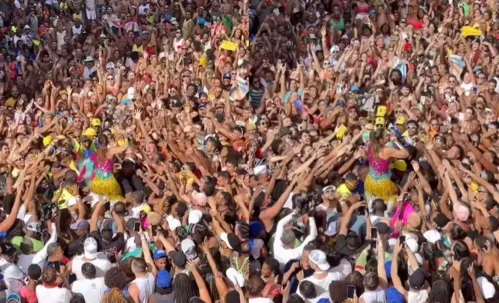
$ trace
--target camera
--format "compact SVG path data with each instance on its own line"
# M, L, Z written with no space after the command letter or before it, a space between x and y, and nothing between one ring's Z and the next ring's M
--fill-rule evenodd
M292 200L292 206L294 210L297 210L297 215L301 216L311 212L321 203L321 193L317 190L307 193L300 193L293 195Z
M45 221L50 220L55 212L56 212L58 208L55 204L56 203L50 203L45 205L44 205L42 209L42 220Z

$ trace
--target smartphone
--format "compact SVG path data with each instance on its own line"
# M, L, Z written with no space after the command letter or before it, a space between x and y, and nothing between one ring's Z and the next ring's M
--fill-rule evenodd
M353 299L355 294L355 285L348 285L347 288L347 298L349 299Z
M473 87L473 94L475 94L475 96L478 92L478 88L477 87Z
M400 244L404 244L406 239L406 236L400 236L399 239Z
M363 215L364 215L366 211L366 207L364 206L362 206L358 208L360 214Z
M377 244L376 240L372 240L371 243L371 248L372 250L376 250L376 244Z
M377 228L376 227L372 227L371 230L372 239L377 239L377 234L378 236L377 232Z
M134 230L135 232L139 232L140 230L140 222L135 222L134 225Z
M151 227L151 231L153 236L157 236L157 227L158 226L154 225Z

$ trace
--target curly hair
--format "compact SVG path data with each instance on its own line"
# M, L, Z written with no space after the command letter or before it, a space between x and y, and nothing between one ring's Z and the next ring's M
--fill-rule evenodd
M111 289L112 288L123 289L128 283L128 278L125 272L125 271L121 269L123 268L116 267L109 269L106 273L104 278L104 282L107 287Z
M120 290L116 288L111 288L107 294L103 296L103 298L102 302L105 303L133 303L133 299L125 297Z

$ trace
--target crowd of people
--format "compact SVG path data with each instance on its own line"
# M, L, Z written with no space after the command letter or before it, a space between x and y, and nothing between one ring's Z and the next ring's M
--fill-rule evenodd
M258 165L253 166L254 183L249 206L249 279L246 289L250 303L355 302L367 303L396 302L422 303L499 302L498 282L499 272L499 190L498 123L499 105L498 6L495 0L420 0L296 1L250 1L250 74L249 103L255 114L248 124L255 120L256 134L248 133L246 155L250 167L257 158Z
M1 35L0 68L0 189L1 211L0 232L0 302L17 303L125 303L176 303L247 302L249 218L248 208L249 172L242 173L237 162L242 160L248 115L249 33L248 1L94 0L7 0L0 2Z
M382 303L420 303L499 302L499 133L499 22L495 0L360 0L356 1L240 0L109 0L0 0L0 190L0 303L216 303Z

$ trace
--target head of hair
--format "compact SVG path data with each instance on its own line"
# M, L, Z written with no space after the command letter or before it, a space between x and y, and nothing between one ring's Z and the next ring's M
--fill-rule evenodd
M104 277L104 282L107 287L111 289L113 288L122 289L127 285L128 281L127 275L126 274L122 267L113 267L107 271Z
M341 257L337 250L336 251L333 247L326 245L321 245L320 251L321 249L326 255L327 261L330 265L333 268L339 266L342 258Z
M299 290L305 299L313 299L318 296L315 288L315 284L313 282L305 280L304 280L300 282L299 286Z
M284 230L282 235L281 238L282 243L287 246L293 245L296 239L296 236L292 230Z
M345 279L345 281L350 285L355 285L357 290L357 295L360 296L364 291L364 276L358 271L352 271Z
M69 303L85 303L85 299L83 295L79 293L75 293L70 300Z
M366 274L367 273L376 273L377 271L377 267L378 263L377 259L371 258L367 263L365 267Z
M238 292L239 291L233 290L229 291L228 291L225 296L225 301L223 302L230 302L239 303L240 301L240 296ZM192 303L191 301L190 303Z
M175 301L178 303L189 303L190 298L191 298L197 295L196 294L193 288L192 282L189 276L184 273L180 273L175 276L175 277L173 281L173 290L175 294Z
M129 300L127 300L121 291L117 288L111 288L108 293L104 296L102 302L105 303L130 303Z
M95 265L89 262L85 262L87 263L82 264L81 269L83 276L88 279L94 279L96 276L96 269Z
M343 281L334 281L330 283L329 288L329 294L331 302L344 302L347 298L347 289L349 284L350 286L349 282ZM359 291L357 291L357 294L359 294Z
M429 295L428 301L426 302L433 303L450 303L451 296L450 289L449 285L447 281L442 279L439 279L432 283L431 289Z
M383 128L379 128L374 131L370 133L370 147L372 154L377 156L378 154L381 150L383 146L383 142L382 142L385 136L385 129Z
M378 199L374 199L373 204L373 209L378 212L385 211L386 207L384 200L377 198Z
M256 297L260 295L265 286L265 283L261 276L257 275L252 275L249 279L247 287L249 294L249 296Z
M295 294L290 295L290 297L289 297L287 302L290 303L305 303L304 299L299 296L299 295L295 293Z
M42 281L46 284L54 284L56 281L57 276L57 272L55 268L51 267L46 267L43 272L42 275Z
M357 180L357 176L354 173L350 172L348 173L347 173L345 177L345 181L349 182Z
M490 230L492 230L494 231L499 229L499 219L493 216L489 216L489 222Z
M31 264L28 268L28 275L31 280L39 280L42 274L42 272L41 267L37 264Z
M135 274L135 272L140 273L145 273L147 270L147 264L144 259L140 258L136 258L132 263L132 270Z
M274 258L270 257L269 257L264 260L264 264L265 264L270 268L271 272L277 276L280 272L279 265L279 261Z
M364 278L364 283L363 283L366 290L371 291L375 290L378 287L379 283L379 278L376 272L370 272L369 274L368 272Z
M54 243L50 243L47 247L47 253L48 257L51 257L56 253L57 249L60 245L60 244L56 242Z
M462 241L459 240L455 242L455 243L452 250L453 252L454 260L456 261L460 261L461 259L470 257L470 252L467 245Z
M453 222L450 232L450 236L452 240L462 240L466 237L466 233L465 232L458 224L454 223Z
M216 188L216 179L212 177L207 176L206 178L205 176L205 181L202 190L206 195L207 196L212 196L215 194Z

